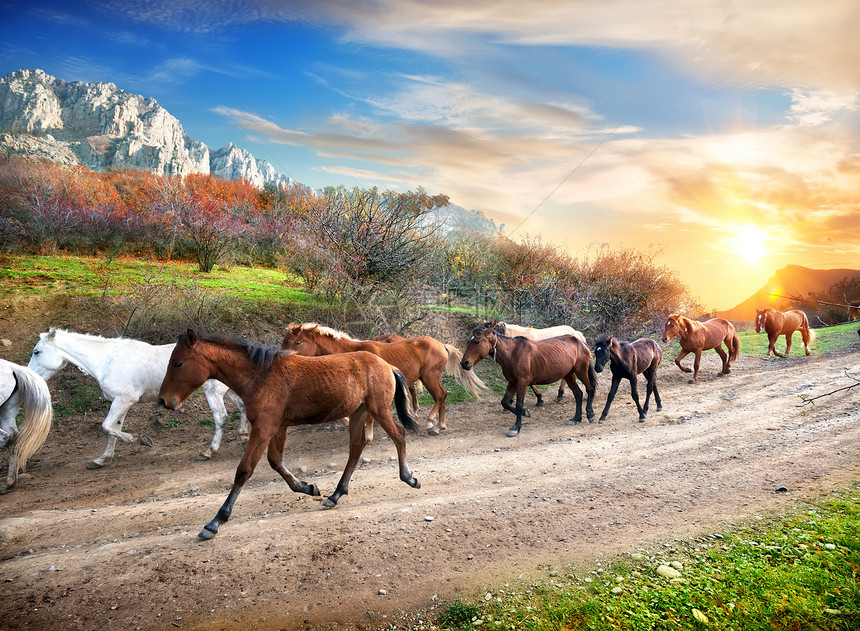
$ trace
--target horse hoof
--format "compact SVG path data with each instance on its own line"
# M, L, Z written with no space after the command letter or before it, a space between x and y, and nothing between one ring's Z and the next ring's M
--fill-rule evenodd
M321 496L321 494L318 488L315 484L310 484L308 494L312 496Z
M605 420L604 418L600 418L598 421L598 424L604 424Z
M661 405L659 406L657 406L656 411L662 411L662 409L663 409Z
M519 431L514 429L509 429L506 434L507 437L514 437L518 435Z
M87 469L96 470L104 467L104 464L99 463L95 461L90 461L86 466Z
M543 407L544 404L542 400L538 400L535 405L535 407Z
M427 429L427 433L432 436L436 436L440 434L439 429L438 429L434 426Z
M196 457L196 461L206 461L210 459L211 459L212 455L204 452L200 454Z
M328 508L328 509L336 507L337 503L329 498L325 499L322 504L323 508Z
M151 437L147 436L141 435L138 440L139 443L146 446L150 447L154 447L154 442Z
M199 539L204 540L208 540L214 537L217 533L217 531L212 531L205 527L198 533Z
M522 415L525 417L529 417L530 419L530 413L528 409L524 409L522 413Z
M412 488L418 489L422 488L420 483L417 479L413 477L408 483Z
M5 494L12 490L14 487L14 485L4 485L3 488L0 488L0 495Z
M646 419L646 417L642 416L644 417L640 417L639 420L640 423L644 423Z
M688 384L695 384L696 382L696 380L694 379L690 379L689 381L688 379Z
M567 424L570 425L576 425L581 423L581 419L579 420L577 420L573 418L569 419Z

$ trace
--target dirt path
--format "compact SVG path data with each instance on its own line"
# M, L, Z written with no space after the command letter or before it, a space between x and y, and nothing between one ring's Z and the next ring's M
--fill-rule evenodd
M196 535L224 500L242 449L233 431L213 461L194 462L212 434L195 419L208 415L201 398L195 399L178 427L167 427L177 415L145 405L126 421L133 431L150 431L156 446L119 445L120 458L104 470L90 471L84 465L104 449L100 411L59 423L16 490L0 498L0 618L5 628L152 629L175 628L215 629L376 628L470 595L486 584L501 584L567 564L586 565L655 542L715 531L793 505L793 500L860 479L860 422L856 390L834 395L800 410L797 393L821 394L849 384L842 371L860 372L859 343L846 352L776 361L742 356L730 378L716 378L717 357L705 358L699 384L691 386L671 362L678 346L670 345L660 378L664 409L641 424L623 385L606 424L567 425L573 399L533 410L518 438L504 437L513 417L502 411L495 396L449 408L449 430L440 437L409 436L408 462L423 486L417 491L398 481L392 443L379 432L336 510L322 510L320 499L294 495L264 461L240 496L233 517L213 540L201 542ZM285 461L330 494L346 460L347 436L343 428L319 427L291 431ZM603 374L595 405L599 416L609 383Z

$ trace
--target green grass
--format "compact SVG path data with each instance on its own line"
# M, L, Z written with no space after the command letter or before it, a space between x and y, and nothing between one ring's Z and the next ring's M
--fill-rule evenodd
M811 345L812 353L821 353L844 348L860 340L857 331L860 326L857 321L838 325L814 329L814 339ZM762 356L767 355L768 341L766 332L756 333L754 329L738 331L742 354ZM791 356L799 357L804 354L802 339L798 331L793 336ZM779 336L775 348L781 352L785 352L785 336Z
M125 288L150 282L185 284L194 283L209 292L241 299L248 302L261 301L308 305L313 303L313 297L303 290L301 280L293 274L282 269L237 266L226 269L218 266L208 274L200 273L195 264L184 262L159 262L130 258L118 258L110 260L94 257L62 256L3 255L0 259L0 295L52 295L56 294L99 295L106 291L110 294L119 293Z
M666 553L665 549L628 556L627 560L578 577L572 574L522 589L500 589L490 593L492 597L476 604L460 602L450 604L437 621L437 629L519 629L541 631L573 629L608 630L720 629L725 631L772 630L850 630L860 628L860 484L849 489L835 492L816 502L799 506L790 515L727 535L712 535L676 544L677 554ZM666 579L655 572L659 563L681 562L680 578Z

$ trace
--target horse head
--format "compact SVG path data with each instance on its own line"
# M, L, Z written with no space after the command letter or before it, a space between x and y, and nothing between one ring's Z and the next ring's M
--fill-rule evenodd
M676 335L680 335L684 330L684 326L682 323L682 316L676 313L668 316L664 329L664 333L661 340L666 343L673 339Z
M482 359L488 355L495 347L497 340L495 330L496 322L485 322L473 330L466 347L461 363L461 367L465 370L469 370Z
M316 355L317 346L315 340L318 333L319 325L315 323L305 323L303 324L291 323L288 327L281 345L281 349L287 351L292 351L298 354L306 356L312 356Z
M611 335L601 334L595 338L594 368L597 373L602 372L610 356L610 349L615 341Z
M202 354L200 340L206 335L200 331L188 328L184 335L180 335L177 343L170 356L165 376L160 387L157 400L158 404L168 409L176 410L189 397L207 380L211 377L211 369L208 359Z
M49 331L40 333L40 339L35 346L27 367L34 371L45 380L49 379L66 365L68 361L65 356L56 345L55 340L57 332L57 328L51 328Z
M758 334L765 325L766 317L768 310L767 309L763 310L756 310L756 319L755 330Z

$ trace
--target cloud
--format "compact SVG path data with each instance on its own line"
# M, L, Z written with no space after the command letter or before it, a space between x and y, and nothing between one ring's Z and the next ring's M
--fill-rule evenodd
M789 93L791 100L791 107L787 118L799 126L805 127L818 126L831 121L838 114L844 112L856 112L860 106L860 90L837 91L833 90L817 90L813 91L794 88Z

